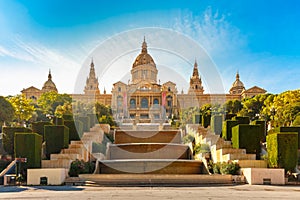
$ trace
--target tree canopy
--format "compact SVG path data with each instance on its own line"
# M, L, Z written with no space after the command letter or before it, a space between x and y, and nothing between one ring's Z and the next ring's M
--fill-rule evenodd
M37 104L39 108L42 112L44 114L54 115L55 113L55 111L58 106L62 106L66 103L69 103L69 105L72 101L72 99L70 95L66 94L58 94L57 92L51 91L52 92L47 92L42 94L40 98L38 100L38 104Z
M10 102L5 98L2 96L0 96L0 125L5 122L9 122L13 120L14 114L14 109Z
M27 98L23 95L18 95L10 97L9 96L8 100L11 104L14 110L14 116L16 121L17 119L17 122L22 123L25 121L29 120L32 116L35 110L35 109L31 101L32 100L25 99Z

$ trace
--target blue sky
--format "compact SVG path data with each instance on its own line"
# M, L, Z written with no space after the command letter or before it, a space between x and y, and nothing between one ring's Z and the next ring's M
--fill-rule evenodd
M78 77L84 77L88 74L81 74L87 66L95 49L99 48L107 40L127 31L149 27L158 27L178 32L190 38L205 50L215 65L224 85L225 92L227 92L235 78L235 72L239 71L241 79L247 88L257 85L272 93L279 93L286 90L299 89L300 65L300 28L299 24L300 14L300 2L272 0L261 1L255 0L250 1L212 0L166 1L96 1L91 0L81 1L77 0L69 1L54 0L48 1L28 0L0 0L0 95L16 95L24 88L33 86L41 88L46 79L50 67L59 92L73 93ZM100 80L100 89L102 93L104 86L109 93L111 84L119 80L115 75L111 75L109 79ZM192 70L192 64L194 60L190 58L189 63L182 63L184 69L191 69L182 75L187 83ZM187 90L184 85L178 85L178 90ZM127 58L129 70L133 61ZM159 64L160 60L157 56L153 58ZM149 48L152 41L147 40ZM127 65L125 61L118 64ZM144 35L140 34L141 42ZM141 48L139 43L136 48ZM201 66L201 60L197 59ZM117 67L114 73L118 73ZM205 85L206 89L211 86Z

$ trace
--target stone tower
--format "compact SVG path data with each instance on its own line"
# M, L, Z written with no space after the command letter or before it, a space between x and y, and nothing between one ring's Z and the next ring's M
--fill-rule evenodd
M98 95L100 94L98 78L96 78L95 70L93 61L92 59L90 66L90 70L89 75L86 81L86 85L84 89L84 94L89 95Z
M204 90L202 85L202 81L200 76L199 75L198 69L198 65L196 61L195 59L195 61L193 71L192 77L190 79L190 86L188 92L188 94L196 93L197 94L203 94Z

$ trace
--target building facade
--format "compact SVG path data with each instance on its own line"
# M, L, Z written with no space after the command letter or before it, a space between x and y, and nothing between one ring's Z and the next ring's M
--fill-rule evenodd
M236 78L231 87L228 94L205 94L201 78L199 74L198 65L196 59L194 64L188 91L186 94L182 92L179 94L176 87L176 83L169 81L165 83L161 84L157 82L158 70L154 60L148 52L147 45L144 37L140 53L133 62L131 70L131 80L127 84L123 82L119 81L113 84L111 94L107 94L104 88L103 94L100 93L98 79L96 76L95 65L92 59L90 66L90 71L86 81L83 94L71 94L74 100L86 102L98 102L102 104L111 106L115 118L120 120L129 119L136 119L141 122L151 122L172 117L172 115L177 115L180 109L197 106L199 107L205 104L209 103L213 104L218 103L223 103L229 100L240 100L260 94L266 93L266 90L256 86L246 90L243 83L240 79L239 73L236 74ZM49 71L48 79L41 90L32 86L21 91L27 98L37 100L42 93L50 91L57 91L56 87L52 79L51 71Z

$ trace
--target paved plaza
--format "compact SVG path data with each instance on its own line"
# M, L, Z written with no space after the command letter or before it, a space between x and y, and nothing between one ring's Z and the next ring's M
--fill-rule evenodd
M267 200L268 199L279 199L283 200L290 199L300 199L300 186L270 186L238 185L236 186L229 186L211 187L207 186L203 187L84 187L80 186L76 187L68 186L43 186L29 187L25 186L17 187L0 187L0 199L6 199L4 200L13 199L53 199L57 200L64 199L80 200L87 199L119 199L125 200L140 199L144 200L153 199L157 199L161 200L168 199L191 199L206 199L213 200L228 199L232 200L261 199Z

